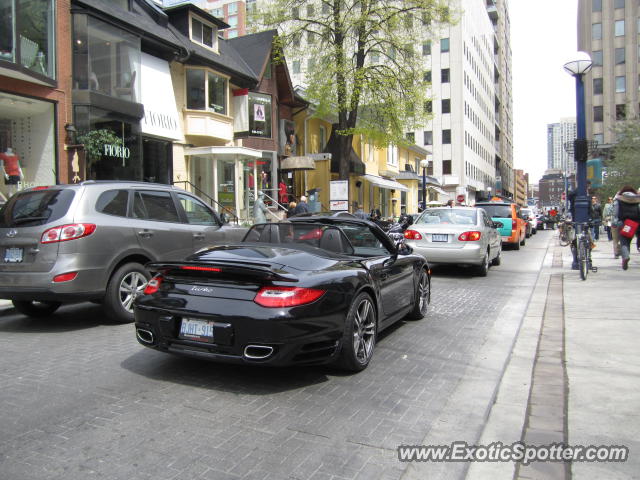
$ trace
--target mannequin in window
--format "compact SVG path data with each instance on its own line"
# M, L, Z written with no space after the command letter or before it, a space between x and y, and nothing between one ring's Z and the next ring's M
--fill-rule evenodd
M254 204L254 224L265 223L266 221L266 213L268 209L264 202L264 193L259 190L257 199Z
M23 173L19 161L19 156L13 151L11 147L8 147L4 153L0 153L0 158L5 180L5 184L9 186L9 193L13 194L17 188L17 184L23 179Z

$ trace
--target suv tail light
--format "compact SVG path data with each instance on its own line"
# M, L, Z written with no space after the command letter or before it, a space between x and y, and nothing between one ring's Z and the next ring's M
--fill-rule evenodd
M421 240L423 239L422 235L418 232L414 230L409 229L404 232L404 236L406 239L415 240Z
M81 238L92 234L96 229L96 224L80 223L78 224L71 224L50 228L43 233L41 237L41 243L52 243L66 241Z
M516 230L517 228L517 221L514 219L512 219L512 230Z
M463 233L459 235L458 240L461 241L476 241L480 240L481 236L481 232L477 231L469 231Z
M254 298L254 302L264 307L277 308L298 306L311 303L320 298L325 292L324 290L295 287L283 287L274 286L270 287L265 287L261 288Z
M148 282L143 291L143 294L148 295L150 295L155 293L159 290L161 283L162 285L163 278L162 276L158 274L148 281Z

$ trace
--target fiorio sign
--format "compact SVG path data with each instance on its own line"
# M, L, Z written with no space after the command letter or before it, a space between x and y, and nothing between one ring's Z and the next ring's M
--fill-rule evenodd
M151 127L156 128L160 128L174 131L179 129L177 120L171 115L158 112L150 111L145 111L145 115L142 121L146 123Z
M122 158L122 166L125 167L125 160L129 159L131 155L130 149L124 146L118 145L108 144L104 144L104 155L112 157Z

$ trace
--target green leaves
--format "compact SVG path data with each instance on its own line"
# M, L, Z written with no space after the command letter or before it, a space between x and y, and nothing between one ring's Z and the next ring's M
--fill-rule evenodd
M613 148L611 156L607 159L605 167L607 174L603 186L603 194L607 196L613 196L623 185L630 185L636 188L640 187L640 120L631 120L624 122L619 122L615 130L618 140Z
M110 145L123 146L123 142L121 138L114 134L111 130L105 129L98 129L89 131L78 136L78 142L84 145L87 159L87 167L100 160L104 152L104 145Z

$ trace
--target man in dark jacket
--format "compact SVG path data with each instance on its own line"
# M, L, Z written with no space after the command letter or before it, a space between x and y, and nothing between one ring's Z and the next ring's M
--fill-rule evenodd
M602 222L602 207L596 196L593 196L591 206L591 219L593 223L592 231L593 239L598 242L599 236L600 226Z
M309 208L307 202L307 197L303 195L303 196L300 197L300 200L297 205L295 209L295 214L307 213L309 212Z

